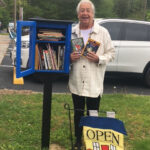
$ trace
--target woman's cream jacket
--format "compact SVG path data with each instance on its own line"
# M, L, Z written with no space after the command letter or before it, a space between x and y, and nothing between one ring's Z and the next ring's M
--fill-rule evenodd
M70 68L69 81L69 88L71 93L81 96L92 97L98 97L99 95L102 96L103 92L104 77L107 63L110 61L112 61L114 58L115 52L114 47L111 40L110 36L107 30L103 27L94 22L94 25L89 36L90 38L100 42L100 46L96 54L98 55L99 59L99 63L95 63L90 61L86 58L82 56L81 55L80 59L75 62L72 63ZM79 24L77 24L72 30L72 39L76 38L81 37L80 29L79 28Z

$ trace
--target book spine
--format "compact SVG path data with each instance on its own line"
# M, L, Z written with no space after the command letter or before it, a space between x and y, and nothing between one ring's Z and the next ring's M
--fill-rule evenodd
M44 69L45 66L44 61L43 51L42 47L39 46L39 55L40 65L40 69Z
M39 66L39 59L38 52L39 54L38 44L36 44L35 51L35 70L38 70Z
M63 45L60 50L60 67L63 71L64 67L64 55L65 47Z
M58 70L60 69L60 51L61 47L59 45L58 47L58 51L57 55L58 53L57 58Z
M51 65L50 60L51 62L49 55L48 50L45 51L47 62L49 71L51 69Z
M58 70L57 60L56 55L56 51L52 50L54 63L55 67L55 70Z
M48 68L46 56L45 50L43 50L43 54L44 58L45 69L47 70Z
M43 69L42 64L41 56L40 51L39 45L38 47L38 53L39 61L39 65L38 69L40 70Z
M51 65L52 70L55 70L55 67L53 57L52 49L49 43L48 46L48 51L50 55Z

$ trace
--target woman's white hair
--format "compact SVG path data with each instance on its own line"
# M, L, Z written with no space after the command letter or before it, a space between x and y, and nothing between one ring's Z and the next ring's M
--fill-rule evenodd
M94 16L95 14L95 7L93 3L89 0L81 0L78 4L76 8L77 14L79 13L80 5L83 3L87 3L91 4L91 5L93 12Z

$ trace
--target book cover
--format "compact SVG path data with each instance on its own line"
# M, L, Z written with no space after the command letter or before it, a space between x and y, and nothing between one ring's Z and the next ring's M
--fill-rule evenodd
M39 61L39 56L38 52L39 54L38 44L36 44L35 49L35 70L38 70L39 69L39 65L40 61L39 63L40 59Z
M81 52L82 51L84 47L84 43L83 38L75 38L77 39L73 39L71 40L72 50L73 51Z
M100 42L94 40L89 38L82 52L83 57L84 56L87 56L87 53L91 51L92 51L96 53L100 45Z

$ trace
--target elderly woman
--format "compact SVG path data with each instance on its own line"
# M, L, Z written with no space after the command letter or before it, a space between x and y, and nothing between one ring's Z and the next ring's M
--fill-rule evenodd
M69 88L72 94L73 103L74 107L74 113L75 133L76 141L75 145L75 149L81 150L81 145L82 129L79 125L80 119L84 114L85 104L87 108L87 115L89 115L89 110L99 110L100 102L103 92L103 85L104 77L106 66L106 64L114 59L114 48L109 34L107 30L99 25L94 21L95 8L93 4L90 0L82 0L78 3L77 8L77 13L79 21L79 22L72 30L72 39L78 38L82 37L85 45L89 38L96 41L100 43L100 46L99 46L97 51L95 52L91 51L87 53L87 55L83 57L81 53L75 51L71 53L70 57L72 65L71 64L71 69L69 77Z

